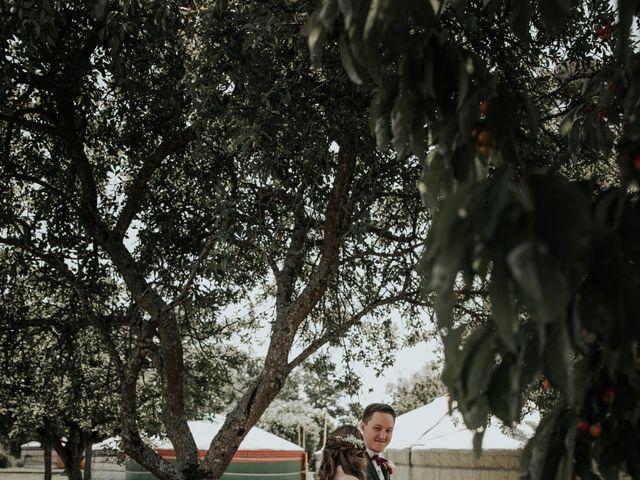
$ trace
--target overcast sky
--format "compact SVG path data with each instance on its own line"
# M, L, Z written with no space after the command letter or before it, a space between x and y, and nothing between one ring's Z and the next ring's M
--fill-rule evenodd
M435 352L437 348L437 342L428 343L424 342L414 347L401 349L396 354L396 360L394 366L385 370L381 376L377 377L374 371L362 365L354 365L354 369L362 376L363 388L358 398L360 402L364 405L375 402L380 402L389 403L391 399L385 390L388 383L393 382L402 377L405 378L414 373L427 363L436 360L436 356Z
M362 387L357 398L341 398L346 403L355 401L364 405L375 402L390 403L390 397L385 390L388 384L400 378L408 378L427 363L437 360L438 341L428 342L424 342L412 347L399 348L394 354L395 361L393 365L383 371L381 375L376 375L375 369L360 362L352 362L350 368L362 378ZM238 347L256 357L264 357L267 351L270 334L269 328L265 326L254 334L250 343L238 341ZM339 369L340 373L344 372L342 355L343 351L334 347L331 351L332 357ZM400 315L392 315L400 339L405 334L403 323ZM426 328L433 328L433 323L426 319ZM261 306L268 310L270 305ZM295 350L290 357L295 356Z

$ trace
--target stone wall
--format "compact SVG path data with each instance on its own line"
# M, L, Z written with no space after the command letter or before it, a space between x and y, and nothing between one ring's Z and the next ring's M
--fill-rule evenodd
M21 446L21 460L23 468L34 469L44 468L44 450L39 446L32 445L26 446ZM57 468L57 465L63 463L53 448L52 450L52 468Z
M454 450L448 449L432 449L407 448L403 449L386 450L386 455L397 466L397 472L393 475L393 480L518 480L518 464L521 450L484 450L482 456L476 460L471 451L467 449Z

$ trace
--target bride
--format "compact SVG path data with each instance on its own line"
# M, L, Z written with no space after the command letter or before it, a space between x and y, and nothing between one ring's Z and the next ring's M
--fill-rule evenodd
M365 469L367 464L365 444L361 433L356 426L346 425L338 428L330 434L325 445L322 458L317 477L318 480L366 480L366 476Z

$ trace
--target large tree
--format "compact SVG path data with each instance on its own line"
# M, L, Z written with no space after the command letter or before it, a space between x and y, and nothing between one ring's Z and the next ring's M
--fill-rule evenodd
M620 470L640 479L640 388L638 368L640 262L638 183L640 168L640 61L630 28L638 21L639 1L619 0L615 12L607 1L545 1L461 0L449 2L325 0L308 27L311 52L317 59L324 43L337 37L346 71L357 84L372 81L375 91L371 119L374 132L381 146L391 137L399 160L412 153L423 161L424 171L419 188L433 216L421 269L435 297L439 328L445 344L446 365L443 377L469 428L475 430L478 449L490 413L509 423L517 421L523 408L523 392L543 374L546 386L559 392L557 406L545 416L521 457L522 478L617 478ZM489 314L484 318L468 316L465 306L482 297Z
M107 354L100 346L100 340L82 312L81 301L77 295L68 295L69 289L45 262L32 262L30 255L24 252L1 249L0 254L0 275L3 287L0 293L0 362L3 366L3 377L0 383L0 411L6 423L6 435L12 440L39 440L47 452L55 448L71 478L80 477L81 459L89 451L85 464L89 472L91 446L114 433L117 425L118 412L116 399L118 394L116 367ZM94 300L107 303L118 290L98 280L94 286ZM102 320L112 323L114 333L121 329L122 313L111 309L109 317Z
M12 258L25 276L45 274L62 294L55 305L74 299L77 316L67 318L69 326L92 325L118 376L119 431L126 453L161 479L219 478L242 440L282 388L289 373L325 344L343 341L344 332L367 318L376 324L375 330L386 336L385 350L395 345L388 310L399 304L410 317L421 302L414 267L426 223L416 191L416 160L396 161L369 141L367 122L362 112L370 100L367 90L352 85L340 69L337 51L328 53L323 69L311 68L300 31L314 2L179 2L95 1L52 4L45 1L3 2L0 8L0 49L3 58L0 121L3 142L0 244L5 258ZM230 332L250 333L259 316L261 311L270 323L269 347L263 363L201 461L186 421L196 406L185 400L205 379L192 373L190 351L212 352L209 362L225 360L223 344ZM144 427L155 419L176 448L177 465L164 461L143 439ZM149 399L139 389L148 382L157 382L161 398L153 420L143 408Z

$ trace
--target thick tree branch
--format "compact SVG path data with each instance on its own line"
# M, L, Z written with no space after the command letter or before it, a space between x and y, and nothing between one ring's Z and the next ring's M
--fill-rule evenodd
M276 308L276 315L284 314L284 310L290 305L296 282L304 263L305 245L307 238L307 233L309 228L304 209L304 201L300 195L294 212L295 222L289 246L287 250L281 272L274 271L277 283Z
M130 186L124 206L117 221L115 229L115 234L122 239L138 211L144 192L149 181L162 162L172 154L180 152L185 149L188 144L196 138L194 130L190 127L187 127L174 138L161 143L156 150L143 164L140 170Z
M182 303L186 300L189 291L195 279L198 270L202 261L206 259L211 249L215 243L216 238L212 236L206 243L198 257L193 263L188 277L180 292L173 301L164 307L163 314L168 312Z
M325 292L330 281L337 269L339 248L348 210L347 206L355 154L345 145L341 149L333 187L325 212L324 239L320 262L302 293L286 308L278 312L273 326L270 344L263 368L263 375L259 376L235 407L227 416L225 423L212 441L202 466L203 474L215 478L219 478L243 439L284 385L288 372L288 356L298 327L315 306Z
M100 222L98 214L97 201L97 188L93 169L84 150L84 146L75 129L75 108L73 104L73 99L63 92L57 92L57 100L61 113L61 119L60 132L65 144L68 156L75 167L81 182L81 201L82 205L81 214L84 218L87 225L92 227L90 233L95 235L95 229Z
M315 306L324 293L331 279L338 267L338 255L340 248L340 241L347 218L348 211L347 207L353 167L355 162L355 155L348 145L343 145L338 156L339 162L335 173L333 190L325 212L324 241L319 264L309 281L299 296L292 303L288 309L288 318L283 320L290 324L289 330L292 335L299 325Z
M162 417L168 435L175 447L177 460L182 465L197 465L198 460L197 448L184 416L183 381L183 370L184 364L182 340L177 322L171 313L165 314L166 304L162 298L148 283L133 257L122 242L122 237L109 230L100 218L97 208L97 188L91 165L87 157L81 140L76 132L74 123L75 109L71 96L66 91L56 91L57 101L61 114L61 122L60 129L69 155L78 173L82 188L81 198L84 207L81 211L81 217L89 233L106 252L114 263L136 301L151 317L152 323L156 325L159 333L163 360L162 369L164 387ZM123 402L131 401L128 396L134 395L137 376L139 359L133 358L132 371L127 371L128 380L122 390ZM135 424L126 427L130 430L132 448L138 448L138 452L143 455L145 451L137 440L135 416L128 421Z
M163 360L163 407L162 416L168 435L175 447L178 462L183 465L197 465L198 460L197 448L184 416L183 391L183 370L184 364L182 340L175 317L171 313L163 314L166 310L166 303L159 294L149 284L134 258L122 242L122 237L109 230L102 221L97 210L97 189L91 165L86 155L81 141L74 129L74 107L71 99L59 94L59 103L62 113L62 130L68 152L81 180L83 209L81 211L81 217L88 231L99 245L106 251L120 273L137 303L150 315L153 323L157 325L160 337ZM129 387L134 389L127 392L123 391L123 396L131 395L135 390L133 380ZM137 445L134 438L132 445Z
M136 301L151 317L152 322L157 325L160 338L163 360L162 369L164 388L162 417L169 437L174 445L178 462L183 465L197 465L198 459L197 448L184 416L183 381L183 370L184 364L182 340L175 317L171 313L165 314L166 304L160 295L148 283L137 263L122 242L122 237L109 230L102 221L97 210L97 188L91 165L85 153L83 144L75 132L73 99L58 91L58 104L61 110L61 129L67 150L72 162L76 168L82 184L82 202L84 207L81 211L81 217L88 231L106 252L114 263ZM133 379L127 384L134 390L122 391L123 396L131 395L135 391ZM138 445L133 437L132 446Z
M400 302L409 300L413 295L407 292L402 292L398 294L384 299L379 299L371 303L350 318L351 319L343 323L337 328L327 332L313 341L300 353L292 360L288 363L288 372L290 372L298 366L323 346L333 340L338 338L352 327L359 324L363 318L371 313L380 307Z

